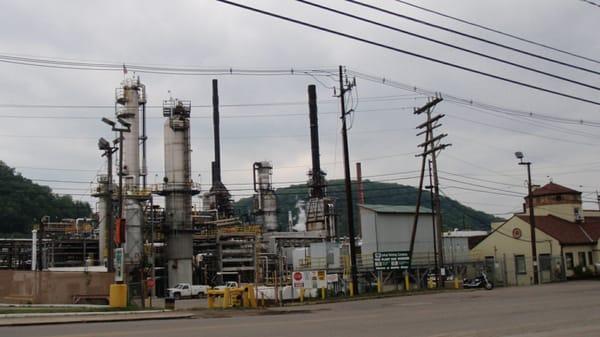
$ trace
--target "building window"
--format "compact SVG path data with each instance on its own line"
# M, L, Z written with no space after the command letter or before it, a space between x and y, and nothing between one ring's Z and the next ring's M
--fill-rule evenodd
M590 252L588 252L588 263L591 265L595 264L594 263L593 258L593 254L590 250Z
M578 252L578 265L581 266L585 266L587 265L586 258L586 252Z
M573 257L573 253L565 253L566 266L568 270L572 270L574 268Z
M538 264L539 266L541 271L550 271L551 269L551 264L552 260L550 254L541 254L539 255Z
M527 273L526 268L525 256L523 255L515 255L515 266L516 274L525 274Z

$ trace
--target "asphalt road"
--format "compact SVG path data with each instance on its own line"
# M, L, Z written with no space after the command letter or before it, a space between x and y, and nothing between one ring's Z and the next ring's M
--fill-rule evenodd
M263 337L320 336L342 336L346 337L387 336L473 337L477 336L546 337L568 336L573 337L600 336L600 280L527 287L434 294L286 308L281 311L270 311L265 314L254 315L223 312L212 318L201 317L181 320L78 324L0 328L0 337L60 336L64 337L173 336L208 336L212 337L251 336Z

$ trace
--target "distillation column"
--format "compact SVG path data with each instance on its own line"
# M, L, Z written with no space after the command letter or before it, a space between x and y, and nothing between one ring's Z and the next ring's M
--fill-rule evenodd
M168 275L169 287L173 287L178 283L192 283L192 267L193 247L192 224L192 195L197 194L198 190L194 189L191 174L190 116L191 102L171 99L163 102L163 114L167 119L164 125L165 178L161 194L165 196L165 223L168 235L167 242Z
M122 172L118 172L123 176L123 211L125 222L125 234L124 251L126 270L130 271L136 268L142 260L143 246L142 228L143 220L143 209L139 191L141 171L140 166L140 105L146 104L145 87L137 78L126 78L116 90L116 116L130 125L130 132L124 132L122 144L123 151L122 162Z
M273 167L271 163L267 161L253 163L253 173L254 189L256 193L254 206L255 210L256 222L262 226L264 232L278 231L279 227L277 217L277 202L275 192L272 185L272 173Z

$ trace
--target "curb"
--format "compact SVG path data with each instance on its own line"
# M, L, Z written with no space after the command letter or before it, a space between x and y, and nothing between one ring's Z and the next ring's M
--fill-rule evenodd
M29 320L6 322L2 322L0 319L0 327L30 326L53 325L83 323L101 323L118 322L133 321L156 320L161 320L182 319L191 318L195 315L188 313L183 314L169 315L153 315L133 317L104 317L100 316L90 317L81 317L63 320L57 320L53 321L47 320Z
M139 314L156 313L160 313L171 312L171 310L145 310L141 311L120 311L86 312L68 312L46 313L29 313L17 314L19 313L11 314L0 314L0 318L33 318L48 317L83 316L91 316L114 315L126 315Z

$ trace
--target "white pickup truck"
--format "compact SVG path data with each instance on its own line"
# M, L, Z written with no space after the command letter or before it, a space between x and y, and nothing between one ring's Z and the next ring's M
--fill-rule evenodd
M210 287L207 285L192 285L188 283L178 283L175 287L167 289L168 297L177 299L195 297L199 297L207 294Z
M238 288L239 286L237 282L233 281L229 281L224 285L217 286L213 289L218 290L223 290L226 288Z

